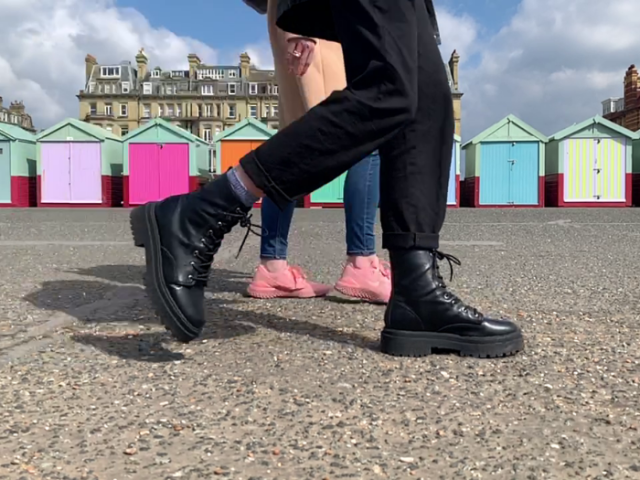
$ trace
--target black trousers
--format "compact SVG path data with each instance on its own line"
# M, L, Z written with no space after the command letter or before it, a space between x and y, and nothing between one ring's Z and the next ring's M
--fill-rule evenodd
M439 247L439 233L444 222L453 143L454 125L451 92L432 26L423 0L329 0L336 30L344 52L348 86L345 90L336 92L241 160L241 166L258 187L279 206L299 196L308 194L336 178L372 151L379 149L381 156L381 216L384 249L434 249Z

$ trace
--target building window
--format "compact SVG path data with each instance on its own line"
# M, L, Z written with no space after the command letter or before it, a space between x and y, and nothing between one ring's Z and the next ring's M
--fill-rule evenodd
M113 114L112 105L113 104L107 103L104 108L106 109L104 111L106 116L110 116Z
M94 83L96 82L90 82L88 86L88 93L94 93L96 84Z
M147 82L148 83L143 83L143 94L148 95L152 94L152 84Z
M269 111L270 107L268 104L264 104L263 107L263 118L268 118L269 116Z
M121 136L125 136L129 133L129 129L128 126L121 126Z
M212 132L210 128L206 128L204 129L203 130L203 137L202 137L205 141L210 142L212 141Z
M97 104L95 103L91 103L90 106L90 115L96 115L97 113Z
M163 117L164 115L164 110L163 105L158 105L158 115L159 117Z
M184 71L172 71L171 74L172 77L184 77L185 75Z
M151 77L154 78L159 78L161 75L161 71L158 69L154 69L151 73Z
M204 105L203 106L203 116L206 117L213 117L213 105L211 104L206 104Z
M151 116L151 105L149 104L143 104L143 115L142 113L143 118L150 118Z
M278 117L278 106L277 104L273 104L271 107L271 117Z
M176 116L178 117L182 117L182 106L183 105L179 104L177 105L176 106Z
M119 78L121 74L121 69L118 65L114 67L101 67L101 76L107 78Z
M122 117L126 117L128 114L128 105L126 104L120 104L120 116Z
M228 86L228 94L231 95L236 95L237 91L237 84L233 83L229 83Z
M214 93L214 86L212 85L202 85L201 91L202 95L213 95Z
M234 70L230 70L228 73L229 78L237 78L237 71Z
M216 79L223 79L225 71L222 69L215 69L213 73L213 78Z
M166 116L169 117L173 117L174 115L174 106L172 105L167 105L166 108Z
M217 127L216 125L215 130L216 135L220 133L221 131L221 129L218 125Z
M111 93L111 85L109 84L105 84L104 87L104 93L107 94Z
M167 95L173 95L177 93L177 85L175 84L168 84L164 86L164 93Z
M256 105L250 105L249 108L249 117L254 118L254 119L258 117L258 106Z
M122 93L126 94L130 92L130 86L129 82L123 82L121 86L121 89Z
M229 104L228 107L228 118L235 119L237 115L236 106L235 104Z
M255 83L250 83L249 94L252 95L257 95L258 91L258 85Z
M272 90L273 95L278 95L279 93L279 89L278 85L273 85Z

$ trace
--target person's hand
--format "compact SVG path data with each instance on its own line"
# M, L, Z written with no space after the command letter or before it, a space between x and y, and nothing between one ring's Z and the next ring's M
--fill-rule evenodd
M316 41L311 38L292 35L289 35L287 39L288 46L287 59L289 68L289 72L301 77L308 71L309 67L313 61L315 51Z

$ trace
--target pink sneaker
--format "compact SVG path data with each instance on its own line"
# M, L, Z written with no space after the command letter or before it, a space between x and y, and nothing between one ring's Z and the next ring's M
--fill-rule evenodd
M345 295L357 298L374 303L388 303L391 295L391 277L388 262L380 261L376 255L369 257L357 257L352 261L348 261L344 269L342 276L335 285L335 289Z
M331 290L331 286L308 281L303 271L300 267L287 265L286 268L274 273L270 272L261 264L256 270L256 272L248 288L248 294L252 297L262 299L287 298L310 298L326 296Z

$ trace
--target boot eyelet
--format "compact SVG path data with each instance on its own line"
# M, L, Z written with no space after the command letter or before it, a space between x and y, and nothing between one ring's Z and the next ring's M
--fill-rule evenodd
M197 258L199 254L198 251L194 251L193 254L193 256Z
M193 280L193 276L191 275L189 275L188 278L189 280Z
M195 262L191 261L193 262L190 262L190 265L193 267L195 267Z

